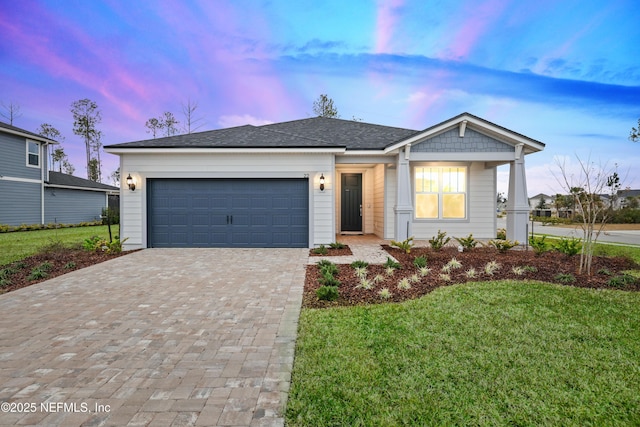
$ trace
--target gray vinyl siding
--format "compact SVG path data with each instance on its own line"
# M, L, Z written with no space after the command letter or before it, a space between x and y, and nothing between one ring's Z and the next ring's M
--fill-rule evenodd
M0 175L15 178L41 180L41 167L27 167L27 142L26 138L3 133L0 133ZM41 143L40 146L40 166L46 165L47 160Z
M23 224L41 224L41 183L18 182L5 180L0 179L0 224L15 226Z
M102 208L106 207L107 201L107 197L104 192L89 191L57 188L45 188L45 223L53 223L74 224L99 220L102 212Z

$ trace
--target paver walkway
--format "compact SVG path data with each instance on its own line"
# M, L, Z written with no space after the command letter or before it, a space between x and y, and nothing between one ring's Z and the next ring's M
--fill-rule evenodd
M188 425L255 426L283 426L282 412L288 392L308 249L147 249L0 296L0 425L93 426L184 426Z

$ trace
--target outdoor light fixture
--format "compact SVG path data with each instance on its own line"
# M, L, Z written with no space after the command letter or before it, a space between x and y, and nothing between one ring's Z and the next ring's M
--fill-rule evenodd
M320 191L324 191L325 185L325 178L323 174L322 173L319 181L320 183Z
M126 177L126 182L128 186L131 191L134 191L136 187L133 179L131 175L132 174L128 174L127 179Z

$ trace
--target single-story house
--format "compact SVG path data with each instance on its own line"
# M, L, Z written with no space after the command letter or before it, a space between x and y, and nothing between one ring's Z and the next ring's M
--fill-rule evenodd
M339 233L363 233L400 241L412 236L417 239L429 239L441 230L452 236L464 237L472 233L477 238L494 238L496 234L497 166L510 164L507 216L507 237L512 240L525 241L529 207L526 188L525 155L544 150L543 143L470 114L464 113L423 130L406 129L331 118L317 117L260 126L250 125L105 146L105 152L119 155L122 181L120 202L121 236L127 239L125 249L153 247L313 247L334 242Z
M59 223L72 224L100 220L103 208L107 207L108 195L119 192L120 188L53 171L48 169L48 157L49 147L58 143L52 140L26 130L0 122L0 224L14 226L25 224L40 224Z

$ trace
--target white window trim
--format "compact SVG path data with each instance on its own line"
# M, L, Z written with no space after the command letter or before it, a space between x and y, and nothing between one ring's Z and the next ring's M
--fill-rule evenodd
M39 142L27 139L26 142L26 165L27 167L40 169L41 167L41 160L42 154L41 145ZM29 159L30 159L30 155L34 154L29 151L30 142L31 143L33 143L37 145L37 154L38 164L36 165L30 164Z
M414 221L419 222L440 222L444 221L449 222L469 222L469 217L470 199L469 195L470 183L470 165L467 163L430 163L416 164L412 166L412 194L414 207ZM441 189L442 185L441 169L450 167L457 167L465 169L465 193L446 193L449 194L465 194L465 214L464 218L442 218L442 213L443 193ZM416 169L421 168L439 168L439 188L437 193L438 197L438 218L423 218L417 217L417 190L415 186L416 178Z

